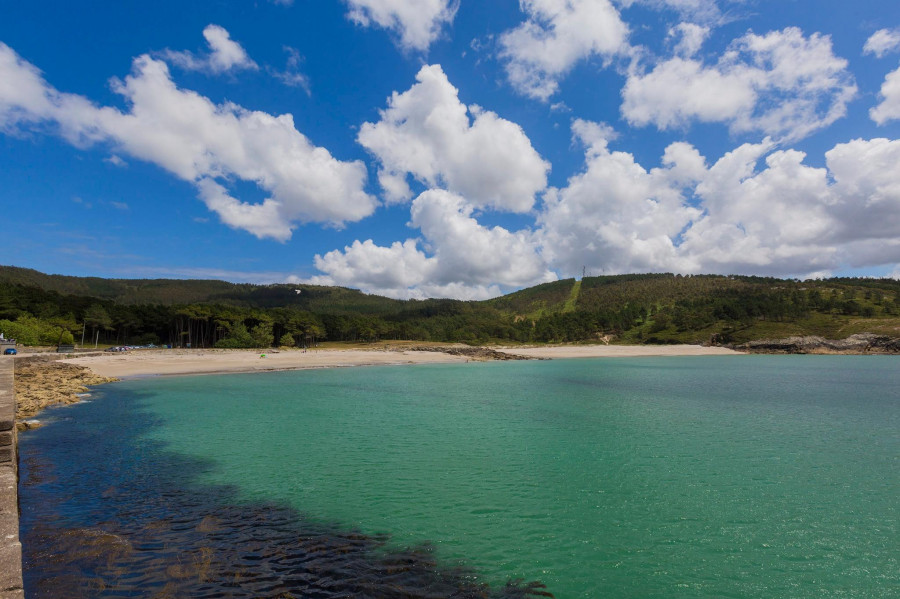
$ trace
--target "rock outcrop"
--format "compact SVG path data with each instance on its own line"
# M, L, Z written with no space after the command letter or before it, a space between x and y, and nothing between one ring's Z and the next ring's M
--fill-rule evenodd
M734 346L733 349L755 353L806 354L893 354L900 353L900 339L871 333L863 333L850 336L842 340L831 340L816 336L798 336L775 340L771 339L754 341Z
M27 421L46 407L57 404L69 404L78 402L81 395L88 391L88 387L118 380L111 377L103 377L96 375L87 368L59 362L53 355L15 359L15 388L17 404L16 415L18 429L22 430L34 427L34 423Z
M394 347L390 351L423 351L445 353L450 355L463 356L475 361L506 360L530 360L536 358L510 353L500 352L490 348L481 346L467 346L455 345L449 346L433 345L417 345L408 347L402 346Z

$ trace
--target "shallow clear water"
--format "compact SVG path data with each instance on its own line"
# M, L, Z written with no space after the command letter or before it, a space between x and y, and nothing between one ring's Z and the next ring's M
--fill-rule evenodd
M108 570L132 568L162 546L170 549L148 565L169 573L178 553L172 545L203 542L204 528L192 520L213 512L225 529L262 506L278 506L278 536L292 520L298 530L328 531L331 537L355 530L376 539L374 556L429 542L439 567L470 567L462 578L501 588L508 579L541 580L556 597L894 597L900 585L900 378L895 357L746 356L738 357L608 359L366 368L128 381L99 389L91 403L48 413L57 422L23 436L23 535L26 545L26 585L34 590L55 588L51 578L87 576L109 596L142 596L117 593ZM114 535L84 564L40 566L63 530L82 535ZM267 517L239 527L241 540L255 533L265 546ZM241 544L222 533L216 547ZM119 538L130 546L120 555L114 551ZM150 578L165 590L166 573ZM182 539L187 528L201 540Z

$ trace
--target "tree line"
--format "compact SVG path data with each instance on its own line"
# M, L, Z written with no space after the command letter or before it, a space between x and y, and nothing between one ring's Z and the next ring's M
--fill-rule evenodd
M800 323L815 317L874 319L900 317L900 283L887 279L833 279L814 282L751 277L691 276L652 274L586 278L582 281L567 280L534 287L493 300L473 302L451 300L399 301L336 288L306 289L313 298L300 305L271 306L277 297L291 299L283 285L244 290L246 297L265 301L213 301L179 304L123 303L114 299L63 293L27 284L0 282L0 332L27 345L54 345L67 342L82 345L170 345L174 347L307 347L323 341L373 342L391 340L479 343L492 342L576 342L623 336L635 342L663 343L675 340L703 340L709 335L727 343L735 331L760 323Z

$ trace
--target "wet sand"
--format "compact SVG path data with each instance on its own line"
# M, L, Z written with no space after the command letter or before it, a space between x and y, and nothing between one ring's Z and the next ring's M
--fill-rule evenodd
M743 355L742 353L727 348L692 345L593 345L586 346L573 345L569 346L557 346L498 348L498 351L515 354L532 358L553 359L586 358L621 357L687 356Z

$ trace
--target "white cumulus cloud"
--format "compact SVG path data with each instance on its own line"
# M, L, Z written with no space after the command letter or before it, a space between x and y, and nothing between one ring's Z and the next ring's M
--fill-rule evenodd
M697 54L706 40L709 36L710 32L710 27L689 23L681 23L669 29L668 38L675 43L674 50L677 55L687 58Z
M509 81L518 92L545 101L558 90L558 81L579 61L594 56L608 62L616 55L627 50L629 30L610 0L520 0L520 6L527 16L527 20L514 29L506 32L499 38L500 56L506 63L506 70Z
M413 194L408 183L409 175L429 187L443 187L466 198L478 207L525 213L532 207L536 193L545 188L550 165L536 152L521 127L477 106L466 107L458 98L458 91L449 81L439 65L424 66L416 76L417 83L405 92L393 94L378 123L363 123L357 140L380 161L379 179L389 202L407 201Z
M884 139L856 140L839 144L825 154L825 169L808 166L804 152L780 148L770 141L739 146L710 165L691 144L680 142L668 146L658 168L644 169L630 153L611 151L601 129L576 122L572 129L587 146L585 171L571 178L565 188L549 190L536 232L544 259L563 276L572 276L585 265L594 273L669 271L688 273L735 273L801 276L847 268L893 265L900 262L900 153L900 141Z
M834 122L845 115L847 104L856 96L857 88L845 60L834 55L830 37L818 34L807 37L796 27L761 35L750 33L736 40L715 64L707 64L700 59L680 56L660 61L647 72L633 69L623 90L622 114L633 126L655 125L662 129L682 127L694 121L725 123L735 133L759 132L786 140L799 139Z
M391 31L398 36L398 45L406 50L426 51L432 43L439 37L444 26L453 22L459 5L459 0L345 0L349 6L349 18L358 24L367 27L373 24Z
M378 202L364 191L367 174L362 162L341 162L296 130L291 114L276 116L227 103L219 105L193 91L177 88L165 63L143 54L134 60L132 73L123 80L113 80L113 90L125 100L129 110L97 106L82 96L60 92L44 81L37 69L0 42L0 131L30 126L51 129L78 147L105 142L116 152L156 164L180 178L195 185L202 200L230 226L248 231L257 236L287 240L296 222L323 222L335 225L364 218L373 212ZM254 183L269 196L261 203L245 203L229 195L228 184L237 179Z
M696 150L685 144L673 146L667 152L667 166L647 171L630 154L610 151L603 127L596 127L582 121L576 121L573 126L576 135L587 145L585 171L572 177L565 188L548 190L539 220L541 241L545 258L562 273L572 275L586 265L594 272L643 272L659 269L681 271L687 266L680 262L673 241L686 226L701 216L701 211L686 204L682 186L691 182L698 173L704 171L702 158Z
M502 288L510 289L555 280L556 276L547 266L539 252L534 235L531 231L511 232L501 227L488 228L479 224L473 215L473 207L460 196L443 190L430 190L423 193L412 203L410 224L421 231L424 242L414 239L394 243L389 247L375 245L371 240L357 241L341 250L336 250L315 258L315 265L323 274L308 281L314 283L360 287L365 291L399 298L448 297L460 299L483 299L500 295Z
M880 29L868 38L864 46L864 53L872 54L879 58L883 57L889 53L900 51L900 29Z
M197 54L187 51L179 51L167 50L162 53L163 57L170 62L184 69L205 72L213 74L219 74L231 71L244 70L257 70L258 66L249 56L242 46L230 38L229 32L222 27L211 23L202 31L209 47L209 52L205 54Z
M900 67L887 75L880 91L881 102L877 106L870 110L870 117L881 126L889 121L900 119Z

